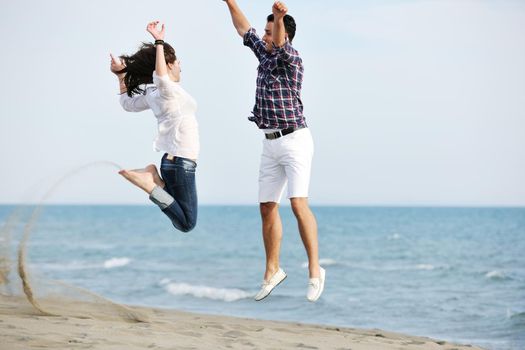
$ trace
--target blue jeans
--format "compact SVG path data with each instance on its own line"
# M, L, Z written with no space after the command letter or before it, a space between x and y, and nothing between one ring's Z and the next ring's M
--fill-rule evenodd
M172 222L174 227L183 232L189 232L195 227L197 219L198 204L195 177L195 173L197 164L193 161L185 158L177 157L172 160L167 159L167 154L163 155L161 162L160 172L165 184L164 190L170 194L174 200L167 208L161 210L169 217Z

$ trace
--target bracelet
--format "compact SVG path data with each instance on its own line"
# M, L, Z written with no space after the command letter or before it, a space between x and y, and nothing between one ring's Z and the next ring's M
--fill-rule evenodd
M156 40L155 41L155 46L158 45L164 45L164 40L158 39Z

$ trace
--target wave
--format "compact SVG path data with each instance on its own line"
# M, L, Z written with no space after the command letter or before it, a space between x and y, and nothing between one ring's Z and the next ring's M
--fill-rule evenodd
M412 265L390 266L372 267L368 268L371 270L386 271L390 272L401 271L411 271L416 270L425 271L442 270L446 270L450 268L449 266L445 265L438 266L430 264L417 264L416 265Z
M253 297L253 293L249 293L245 291L238 289L216 288L207 286L193 285L185 283L172 283L167 279L163 279L160 283L169 293L176 296L187 295L199 298L230 302Z
M525 312L514 311L508 308L506 314L507 314L507 318L512 319L518 319L525 320Z
M407 266L399 268L399 270L413 270L432 271L437 270L441 271L445 270L445 271L453 269L454 268L447 264L437 264L439 265L421 263L419 264L414 265L410 266Z
M510 279L503 271L499 270L492 270L494 271L490 271L485 274L485 278L493 280L503 280Z
M52 263L54 262L47 263L29 264L31 269L48 271L71 271L80 270L99 269L103 268L108 269L125 266L131 262L131 259L125 257L123 258L113 258L106 260L102 265L100 262L96 263L91 262L91 263L83 261L72 261L65 263Z
M112 268L125 266L129 264L131 261L132 260L126 257L122 257L124 258L112 258L104 262L104 268L108 269Z
M54 263L47 263L29 264L29 268L38 270L57 271L67 271L78 270L97 269L101 268L100 263L96 264L91 263L91 264L81 261L74 261L66 264Z
M511 326L511 329L514 329L523 334L523 330L525 326L525 312L520 310L521 311L515 311L508 308L507 309L507 318Z
M163 279L158 283L162 286L164 286L170 283L171 281L170 279L166 278Z
M337 262L338 266L340 264L358 270L374 271L387 272L410 271L418 270L421 271L435 271L433 270L444 271L450 270L453 268L449 265L445 264L437 264L437 265L425 263L415 264L412 265L408 264L371 264L349 263L341 263Z
M319 259L319 264L322 266L326 266L337 265L338 263L336 260L327 258L325 259ZM304 262L301 264L302 268L307 268L308 266L308 262Z

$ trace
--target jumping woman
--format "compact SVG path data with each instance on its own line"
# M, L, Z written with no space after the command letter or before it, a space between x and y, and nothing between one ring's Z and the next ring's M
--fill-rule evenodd
M147 24L147 30L153 37L155 43L143 43L139 50L131 56L122 55L118 59L111 55L111 72L118 76L120 91L120 103L125 111L138 112L151 109L158 122L158 135L154 143L154 148L163 154L160 166L160 176L155 165L151 164L142 169L128 170L120 170L120 174L136 186L148 193L149 197L171 220L175 228L184 232L192 230L196 226L198 204L195 177L199 147L198 125L195 114L197 108L196 101L180 86L180 65L172 46L165 42L165 25L158 29L158 20Z

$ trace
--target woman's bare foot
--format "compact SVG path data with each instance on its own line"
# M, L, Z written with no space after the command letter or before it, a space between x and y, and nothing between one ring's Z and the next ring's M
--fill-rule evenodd
M145 167L145 171L146 171L152 174L155 184L160 187L163 188L165 187L165 183L160 176L156 167L154 164L151 164Z
M142 169L126 170L119 171L119 174L126 178L129 181L146 192L146 193L150 194L156 186L164 187L165 185L159 175L155 165L151 164Z

